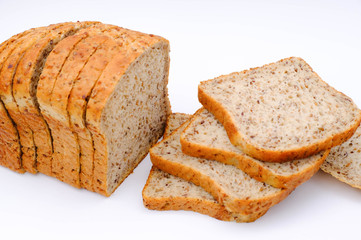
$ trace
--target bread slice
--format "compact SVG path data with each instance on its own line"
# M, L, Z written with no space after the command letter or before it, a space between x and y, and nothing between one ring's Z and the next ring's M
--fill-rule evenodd
M211 195L202 188L192 183L162 171L152 166L149 176L142 192L143 200L144 205L149 209L154 210L189 210L210 216L223 221L250 222L254 221L266 213L266 211L249 214L238 214L228 212L223 205L216 201L212 195ZM184 123L190 119L191 115L182 113L173 113L168 117L166 127L163 137L164 139Z
M266 213L266 211L257 212L250 214L241 214L231 213L225 209L225 207L217 202L211 195L202 188L192 183L162 171L154 167L152 167L145 186L142 192L144 206L152 210L181 210L192 211L207 215L222 221L250 222L254 221Z
M69 118L69 127L77 137L80 153L80 166L81 170L80 175L80 186L89 190L93 190L93 176L94 148L91 134L86 127L85 119L86 105L92 90L104 69L115 55L120 52L120 46L116 41L113 37L109 37L96 51L89 59L84 67L78 76L74 81L69 97L67 107L67 111ZM116 38L116 34L114 31L114 38ZM106 34L110 34L108 31Z
M91 133L94 144L94 169L93 175L94 191L109 196L117 187L133 170L147 154L149 149L163 134L165 123L170 111L167 89L169 66L169 41L157 36L144 34L124 29L122 36L123 44L120 53L115 56L105 69L93 89L87 105L86 116L86 126Z
M201 82L198 89L198 97L200 102L223 124L232 143L248 155L260 160L272 162L282 162L309 157L322 151L338 145L350 138L361 122L361 112L350 98L330 86L321 79L302 58L291 57L271 64L237 73L221 76L212 80Z
M22 122L19 110L12 93L13 79L18 64L24 53L36 43L40 39L46 35L50 31L54 30L65 24L59 24L51 27L45 27L39 28L31 33L21 38L16 41L4 51L2 53L3 56L7 55L6 59L2 62L2 68L0 74L0 96L9 115L15 124L20 138L20 142L22 149L22 166L27 172L36 173L35 166L36 158L35 145L33 139L33 134L27 122ZM11 126L3 125L2 128L6 133Z
M353 187L361 189L361 127L358 127L355 133L349 140L342 144L332 149L329 155L321 166L321 169L325 172L329 173L337 179L343 182L348 184Z
M260 182L252 178L241 170L232 166L215 161L192 157L185 154L181 151L180 136L187 125L187 122L170 135L152 148L151 147L150 154L151 160L155 167L173 175L180 177L197 185L202 187L214 197L219 203L223 204L228 211L246 214L262 211L266 211L272 206L278 203L288 196L293 189L285 189L275 188L269 185Z
M50 176L52 172L46 172L42 166L43 164L51 161L53 150L49 129L44 119L40 113L36 97L36 90L38 81L48 55L57 43L68 36L72 35L80 29L94 24L94 22L78 22L76 23L70 23L55 29L41 39L30 49L25 52L19 63L14 77L13 88L13 94L20 112L18 122L27 123L31 129L33 133L34 142L36 147L36 166L34 163L33 170L36 171L39 165L40 171Z
M209 112L206 109L202 108L196 112L196 113L187 127L182 134L180 139L182 146L182 151L190 156L219 161L223 163L232 165L240 169L258 181L264 182L272 186L280 188L294 188L311 178L318 170L320 166L331 150L324 151L305 159L295 160L283 163L273 163L260 161L248 156L239 149L230 143L228 136L222 124Z

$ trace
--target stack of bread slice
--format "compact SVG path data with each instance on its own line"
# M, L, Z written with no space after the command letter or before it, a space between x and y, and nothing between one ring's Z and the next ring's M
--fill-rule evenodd
M331 149L347 141L355 132L361 122L361 112L350 98L337 91L322 80L305 61L299 58L291 57L261 67L221 76L217 78L199 83L198 98L203 107L192 116L181 114L170 115L163 140L149 150L153 167L143 191L143 201L146 208L160 210L192 210L226 221L249 222L255 220L266 213L269 208L285 199L295 188L309 179L317 172L329 154Z
M14 36L0 45L0 164L18 172L42 173L56 178L78 188L82 188L109 196L147 154L149 149L163 134L167 117L171 113L167 89L169 66L169 42L161 37L142 33L98 22L66 22L32 29Z

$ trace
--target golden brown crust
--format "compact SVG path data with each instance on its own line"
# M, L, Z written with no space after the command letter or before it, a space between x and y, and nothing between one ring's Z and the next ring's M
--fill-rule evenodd
M97 82L93 90L87 105L86 119L87 127L92 134L94 142L94 170L93 175L94 190L99 193L103 194L108 191L107 188L108 157L106 151L107 147L105 138L100 128L101 119L101 115L108 99L118 82L131 64L140 56L144 53L145 50L158 43L166 43L168 47L168 41L162 38L151 35L141 34L130 30L120 29L125 34L124 38L128 41L124 41L121 51L107 66L99 80ZM131 46L127 45L131 42Z
M268 169L263 167L258 161L254 161L252 158L245 155L241 155L234 152L202 145L187 141L187 140L182 133L180 140L182 146L182 150L185 154L196 157L219 161L225 164L232 165L240 169L255 179L277 188L294 188L308 180L316 173L328 155L330 151L329 149L325 151L315 163L302 171L300 171L296 174L286 176L282 175L276 175ZM195 116L202 112L204 108L200 108L194 115ZM185 128L184 133L189 128L194 118L192 118L189 125Z
M360 109L358 118L350 128L345 131L335 135L330 138L321 140L319 142L303 147L281 151L276 151L255 146L247 142L247 141L238 130L235 122L228 111L222 106L222 104L204 92L201 87L202 82L198 88L198 98L201 104L219 120L225 128L231 143L247 154L255 158L263 161L280 163L297 159L302 159L316 154L324 150L326 150L338 145L348 140L353 134L355 132L361 121L361 111ZM286 61L292 58L282 59L282 61ZM213 80L208 80L203 83L207 82ZM257 69L258 68L254 68L250 70ZM242 72L249 71L247 70ZM318 76L314 71L314 73Z

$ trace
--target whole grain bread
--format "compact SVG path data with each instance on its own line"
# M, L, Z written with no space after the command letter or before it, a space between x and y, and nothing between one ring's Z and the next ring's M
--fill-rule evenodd
M147 154L148 150L159 138L163 133L166 119L170 111L167 89L169 66L169 42L163 38L97 22L80 22L78 23L64 23L35 29L11 38L0 45L1 81L2 93L0 101L1 136L0 145L4 146L0 152L1 159L0 164L20 172L24 171L23 166L35 174L38 166L41 172L54 176L77 187L81 187L80 182L83 152L79 148L82 142L78 140L82 129L85 133L89 154L84 171L88 185L83 187L109 196L116 188ZM23 162L21 156L29 157ZM40 162L35 161L38 154Z
M294 188L306 181L310 178L318 171L320 166L329 153L330 149L307 158L281 163L263 162L248 156L239 149L230 143L228 136L222 124L209 112L206 109L202 108L197 111L187 127L183 132L180 139L182 146L182 151L188 155L196 157L219 161L223 163L232 165L240 169L258 181L264 182L272 186L280 188Z
M283 162L308 157L338 145L350 138L361 122L361 112L349 97L337 91L322 80L303 59L292 57L271 64L237 73L221 76L211 80L201 82L198 89L198 98L205 108L215 115L225 128L232 144L238 147L247 154L257 159L272 162Z
M245 214L250 214L255 212L266 211L272 206L278 203L288 196L293 189L285 189L275 188L267 184L258 181L252 178L241 170L233 166L210 160L192 157L185 154L181 151L180 136L188 123L185 123L170 135L152 148L150 150L150 154L151 160L155 167L173 175L180 177L201 187L208 192L220 203L224 205L227 211Z
M163 134L166 119L170 111L170 106L167 91L167 87L169 67L169 45L168 41L160 37L119 28L123 32L118 40L123 42L121 50L106 67L92 90L86 109L86 126L91 133L94 144L94 160L93 175L94 191L107 196L113 192L147 154L148 150Z
M321 165L321 169L325 172L330 174L339 180L350 185L350 186L361 189L361 127L358 127L354 135L348 140L342 144L336 147L332 148L330 153L323 164Z

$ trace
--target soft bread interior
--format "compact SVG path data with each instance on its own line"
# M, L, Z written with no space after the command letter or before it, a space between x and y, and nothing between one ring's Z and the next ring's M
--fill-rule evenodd
M167 92L167 83L169 64L169 45L163 42L156 44L139 57L128 69L126 73L123 75L109 99L102 113L101 124L101 130L104 134L107 142L108 164L107 183L108 181L108 192L112 192L131 172L138 163L145 157L144 153L147 153L149 148L156 142L163 133L165 127L165 123L170 110L169 102Z

